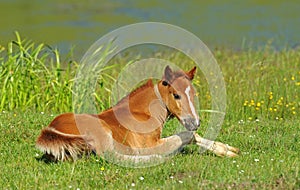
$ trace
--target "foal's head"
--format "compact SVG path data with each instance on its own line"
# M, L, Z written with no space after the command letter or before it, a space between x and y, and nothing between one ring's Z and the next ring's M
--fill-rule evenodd
M196 111L194 104L195 91L191 83L191 82L194 77L196 71L196 67L187 72L179 71L173 72L168 65L165 69L163 79L159 82L159 86L161 94L163 101L167 108L169 112L177 118L183 124L186 129L190 131L194 131L198 128L200 124L199 117Z

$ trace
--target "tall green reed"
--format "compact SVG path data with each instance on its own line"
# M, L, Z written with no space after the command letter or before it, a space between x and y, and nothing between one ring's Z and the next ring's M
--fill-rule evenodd
M72 91L72 81L78 64L73 61L69 61L62 64L60 60L60 56L57 49L54 49L42 43L40 44L36 44L30 41L21 39L20 35L16 31L16 40L9 43L6 49L3 47L1 53L3 56L0 61L0 84L1 88L0 99L0 110L19 110L34 109L40 111L50 110L54 112L67 111L71 111Z
M28 40L21 39L20 35L16 31L16 39L8 44L6 48L0 45L0 110L18 111L20 110L24 111L30 109L43 112L46 111L57 113L74 111L73 107L74 95L74 87L76 80L89 80L85 76L78 78L78 73L84 66L73 60L71 51L66 57L63 62L59 50L42 43L36 44ZM91 87L90 85L83 86L81 97L86 95L86 92L91 93L88 95L94 102L98 112L111 106L109 101L110 93L110 86L114 80L114 76L111 74L117 65L109 65L102 67L99 71L95 68L99 74L96 78L96 83L91 86L97 87L94 89L83 89ZM107 50L104 55L99 55L101 60L108 54ZM83 84L89 84L87 82Z

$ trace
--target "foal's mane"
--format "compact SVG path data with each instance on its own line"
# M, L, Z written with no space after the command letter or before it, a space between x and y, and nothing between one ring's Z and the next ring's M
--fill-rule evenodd
M148 79L148 81L135 89L135 90L132 91L120 100L116 105L118 105L124 102L128 97L132 97L136 95L140 92L147 88L152 87L154 87L152 80L153 79Z
M131 96L135 95L139 92L144 90L145 89L149 87L154 87L152 80L153 79L148 79L148 81L139 87L138 87L130 93L128 94Z
M140 92L150 87L153 88L154 86L152 79L148 79L148 81L140 86L141 87L137 87L136 89L132 91L120 100L115 106L116 106L122 103L129 97L133 97L139 93ZM183 71L180 70L178 71L173 72L173 80L168 82L172 83L176 78L182 77L186 77L188 80L188 78L187 74Z

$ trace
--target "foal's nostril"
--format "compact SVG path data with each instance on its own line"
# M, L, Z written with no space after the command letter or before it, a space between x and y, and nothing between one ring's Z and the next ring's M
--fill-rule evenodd
M183 120L183 123L186 129L190 131L194 131L197 130L200 125L200 121L196 119L192 118L187 118Z
M192 121L193 129L196 130L197 130L200 125L200 121L195 119Z

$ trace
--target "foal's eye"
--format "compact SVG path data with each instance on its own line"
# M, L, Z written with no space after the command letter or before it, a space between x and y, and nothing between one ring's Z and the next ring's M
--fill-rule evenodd
M178 100L181 99L181 96L177 94L173 94L174 98Z

